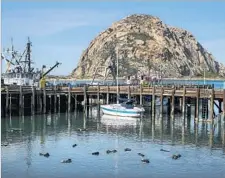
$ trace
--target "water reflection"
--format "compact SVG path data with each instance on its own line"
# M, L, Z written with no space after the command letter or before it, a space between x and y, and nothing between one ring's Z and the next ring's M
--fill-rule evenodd
M166 141L171 142L171 144L183 144L181 145L189 144L193 144L200 147L203 146L209 146L209 148L219 147L224 148L225 139L224 132L224 122L219 119L213 122L195 122L192 120L186 122L182 119L178 118L173 119L169 119L153 117L145 118L141 119L133 118L121 118L113 116L109 116L105 115L101 116L100 120L96 119L88 118L82 113L77 113L70 113L62 114L58 113L54 115L45 115L25 117L4 119L1 120L2 124L2 141L6 141L12 139L15 141L23 140L24 137L33 138L40 133L40 143L44 144L46 140L46 136L50 135L54 135L56 140L58 139L58 135L66 128L68 137L72 135L74 130L77 130L77 128L81 128L86 129L89 127L93 132L95 127L97 130L103 130L103 128L111 129L115 131L115 129L129 131L132 137L133 129L138 130L138 134L140 138L149 138L153 141L158 139L162 145ZM15 134L15 130L12 129L20 129L24 130Z
M132 150L134 149L144 151L149 154L153 153L152 157L157 156L161 157L160 153L154 152L165 147L174 150L186 150L191 158L195 159L196 150L192 148L200 148L206 151L200 153L208 156L207 150L213 152L221 157L225 150L225 122L219 117L213 122L195 122L192 118L188 119L184 119L176 116L173 119L166 116L158 117L156 113L154 116L148 115L144 118L123 118L97 114L97 117L93 117L94 115L91 110L87 116L81 112L69 113L64 114L60 113L49 115L41 115L26 117L12 117L1 120L2 128L2 142L9 142L8 146L2 148L2 153L3 175L10 177L13 169L7 166L11 164L19 167L22 171L24 168L21 162L25 162L26 168L30 171L34 171L34 167L41 163L46 166L50 164L63 172L59 166L57 161L67 156L67 154L74 155L74 159L79 160L78 170L82 171L85 166L91 166L93 161L96 165L101 164L88 155L91 151L101 150L103 155L106 149L114 148L121 151L126 146L132 146ZM121 174L121 168L131 156L123 156L121 152L112 156L113 164L110 163L111 157L106 162L102 157L98 158L102 165L108 165L113 167L113 178ZM47 152L48 150L52 156L47 160L51 159L52 163L43 161L38 155L39 152ZM78 143L80 147L71 150L73 143ZM17 155L15 160L11 157L12 152ZM83 128L83 131L78 131L78 128ZM77 173L79 178L83 175ZM25 177L22 173L19 177ZM124 171L128 168L123 167ZM39 176L44 175L40 173Z

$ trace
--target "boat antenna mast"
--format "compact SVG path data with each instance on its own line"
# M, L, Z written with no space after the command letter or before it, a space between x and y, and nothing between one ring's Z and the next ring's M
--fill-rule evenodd
M27 52L25 61L28 63L28 72L31 72L31 47L32 45L28 36L27 48Z
M12 56L12 61L15 57L14 52L13 39L12 37L11 39L11 46L12 54L11 52Z

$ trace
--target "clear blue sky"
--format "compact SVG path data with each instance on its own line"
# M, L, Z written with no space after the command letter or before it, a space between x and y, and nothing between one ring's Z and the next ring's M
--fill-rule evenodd
M171 26L180 27L190 31L196 38L207 50L213 54L216 60L225 64L225 2L181 2L177 1L173 2L122 2L117 1L113 2L43 2L7 2L3 0L2 5L2 46L6 47L10 46L10 40L13 36L15 46L21 50L23 49L29 35L33 45L33 57L36 66L40 68L44 63L49 67L54 64L56 60L62 62L61 66L52 72L52 74L60 74L65 75L70 74L72 70L76 67L83 50L87 48L90 42L101 32L108 28L114 22L119 20L124 17L135 13L148 14L159 17L163 22Z

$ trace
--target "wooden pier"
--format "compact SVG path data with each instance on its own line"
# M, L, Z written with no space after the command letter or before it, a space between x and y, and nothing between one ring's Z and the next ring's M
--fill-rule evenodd
M61 87L57 86L40 89L35 87L21 87L5 86L1 92L1 106L2 116L6 117L10 114L19 115L23 115L27 113L33 114L38 113L56 112L73 111L83 104L83 106L89 106L95 104L103 104L116 103L117 86L99 86L67 87ZM200 102L202 107L202 117L211 120L215 117L214 108L214 104L218 109L219 113L225 114L224 107L225 109L225 89L214 89L213 87L205 86L191 86L187 85L179 86L151 86L145 87L140 85L134 86L126 85L128 86L119 86L119 94L128 98L135 98L138 104L151 108L152 115L155 115L156 97L160 98L161 104L165 97L168 98L169 103L168 104L170 116L173 118L176 104L180 106L183 115L190 111L187 106L194 105L195 111L195 118L198 119L200 114L199 110ZM147 106L144 97L149 97L150 99ZM160 108L161 113L163 109L163 105L162 104Z

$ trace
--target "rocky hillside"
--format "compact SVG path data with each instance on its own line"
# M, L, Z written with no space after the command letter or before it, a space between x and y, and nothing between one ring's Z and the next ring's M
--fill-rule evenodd
M110 64L116 68L116 60L118 55L119 65L119 77L131 75L152 75L160 72L165 77L183 77L187 76L192 77L202 76L205 68L206 73L215 76L224 76L225 72L223 65L215 61L214 57L208 52L201 45L190 32L179 28L171 27L163 23L159 18L149 15L131 15L115 23L109 28L100 34L92 41L87 49L83 53L77 67L72 73L72 75L81 78L92 78L93 74L98 66L106 66ZM102 70L101 74L104 75L104 70Z

